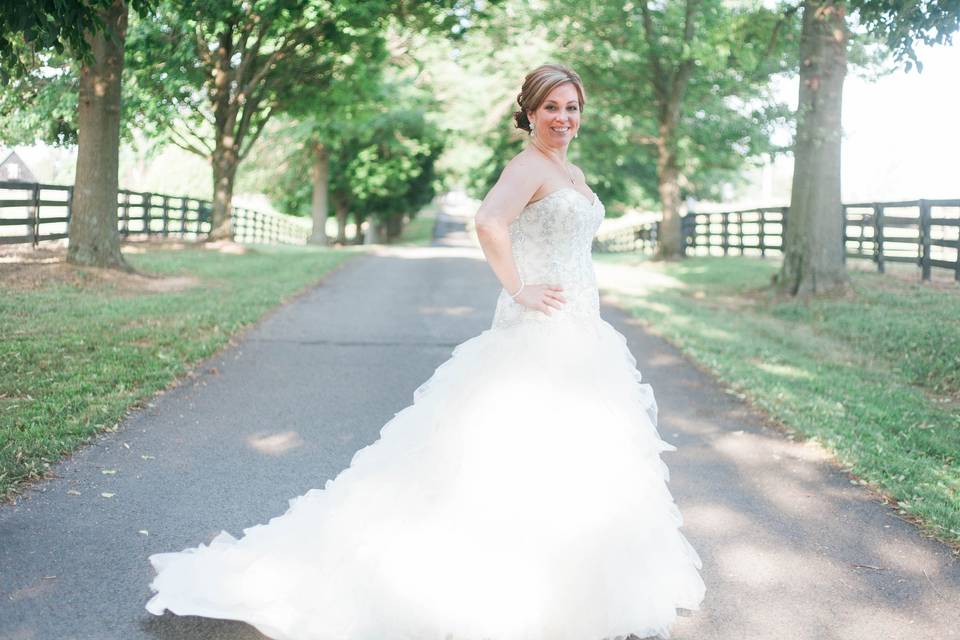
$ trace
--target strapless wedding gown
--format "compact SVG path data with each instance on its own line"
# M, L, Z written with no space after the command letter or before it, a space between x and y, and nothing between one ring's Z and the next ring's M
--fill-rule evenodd
M567 187L528 205L510 227L514 259L524 282L562 284L567 303L550 315L518 305L501 290L490 329L456 346L451 355L413 394L413 402L383 426L378 440L354 453L351 464L323 486L291 499L286 513L246 529L239 540L224 530L207 545L148 556L156 573L147 610L245 621L276 640L599 640L633 635L668 637L678 609L698 610L705 593L700 557L679 529L683 519L668 490L669 471L658 454L676 449L657 435L657 404L621 334L599 316L599 299L591 255L592 238L604 216L603 204Z

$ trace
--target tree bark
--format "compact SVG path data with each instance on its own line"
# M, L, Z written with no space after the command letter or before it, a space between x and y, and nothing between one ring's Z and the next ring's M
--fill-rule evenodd
M403 215L395 215L387 220L385 227L386 231L386 237L388 241L392 241L402 234L403 226Z
M234 150L223 149L219 140L212 160L213 170L214 193L211 226L211 230L208 239L212 241L225 240L232 240L233 236L232 215L232 198L236 173L239 162Z
M313 164L311 170L312 186L312 210L313 226L312 233L309 239L309 244L329 245L329 239L326 232L326 225L329 212L328 199L329 157L326 147L321 143L317 143L314 147Z
M848 34L843 0L805 0L800 48L800 79L792 190L784 237L784 257L781 269L774 279L778 292L796 296L841 293L850 285L845 263L843 240L844 218L841 200L841 139L842 89L846 71Z
M656 248L656 258L666 260L681 257L680 191L678 182L679 170L675 153L668 143L664 142L658 152L658 190L660 195L662 216Z
M348 219L349 209L346 200L342 197L338 197L335 191L333 195L333 201L337 223L337 234L336 243L343 245L347 244L346 230Z
M361 213L354 212L355 232L353 239L353 244L361 245L364 244L365 238L365 234L363 233L362 226L366 219ZM374 219L371 217L369 221L370 224L374 223Z
M660 259L673 259L681 257L681 235L678 149L676 138L678 125L685 96L694 68L693 56L680 57L676 63L666 59L658 53L660 47L648 0L643 0L640 4L643 34L647 42L647 63L652 79L658 114L658 134L656 139L658 188L661 201L662 219L654 257ZM701 9L701 0L686 0L684 7L684 21L682 41L684 49L692 43L696 29L696 18Z
M119 148L121 105L121 81L128 14L128 7L123 0L114 0L111 6L100 13L106 30L84 36L91 47L93 58L92 63L81 67L78 108L78 151L69 234L67 261L75 264L132 270L120 252L120 236L117 229Z

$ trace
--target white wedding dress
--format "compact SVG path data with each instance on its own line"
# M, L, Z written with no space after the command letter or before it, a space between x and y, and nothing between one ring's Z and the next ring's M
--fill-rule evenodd
M705 593L700 557L679 529L683 519L667 488L668 470L658 454L676 449L657 435L657 404L621 334L599 316L599 301L591 254L592 239L604 215L603 205L569 186L527 206L510 227L514 259L525 283L561 283L567 303L550 315L523 307L501 290L491 328L462 343L414 393L413 402L383 426L378 440L354 453L350 466L325 484L289 501L289 510L266 523L246 528L239 540L223 530L207 545L148 556L156 572L147 611L243 620L276 640L596 640L634 635L668 637L678 609L698 610Z

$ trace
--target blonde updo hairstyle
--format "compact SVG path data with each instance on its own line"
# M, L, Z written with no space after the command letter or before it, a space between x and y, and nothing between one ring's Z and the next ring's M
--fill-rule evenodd
M548 95L555 87L568 82L574 83L578 95L581 114L585 103L584 90L580 76L572 68L558 64L545 64L538 67L526 75L521 91L517 97L517 102L520 109L514 113L514 118L517 128L530 132L530 121L527 112L534 112L542 105Z

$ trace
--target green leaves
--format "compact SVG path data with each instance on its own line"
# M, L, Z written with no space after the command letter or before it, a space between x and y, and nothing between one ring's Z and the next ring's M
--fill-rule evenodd
M582 75L591 99L584 113L583 136L590 136L581 157L592 180L598 182L604 201L620 199L635 205L639 199L653 204L658 196L658 178L655 169L665 149L676 157L684 194L710 198L726 181L735 181L750 157L782 151L769 141L774 125L790 115L786 105L778 104L769 91L770 76L792 67L796 58L796 46L799 24L792 9L768 9L761 5L734 5L716 0L684 3L613 3L602 0L580 2L572 12L579 27L576 33L565 27L555 27L551 35L568 44L561 54ZM545 23L562 25L555 17L572 11L568 3L549 3Z
M853 0L852 6L858 12L859 22L873 35L885 41L896 60L904 62L905 71L910 71L915 64L918 72L922 72L922 62L918 59L915 49L916 44L951 44L953 35L960 29L960 3L956 0L927 0L920 2L913 0Z

